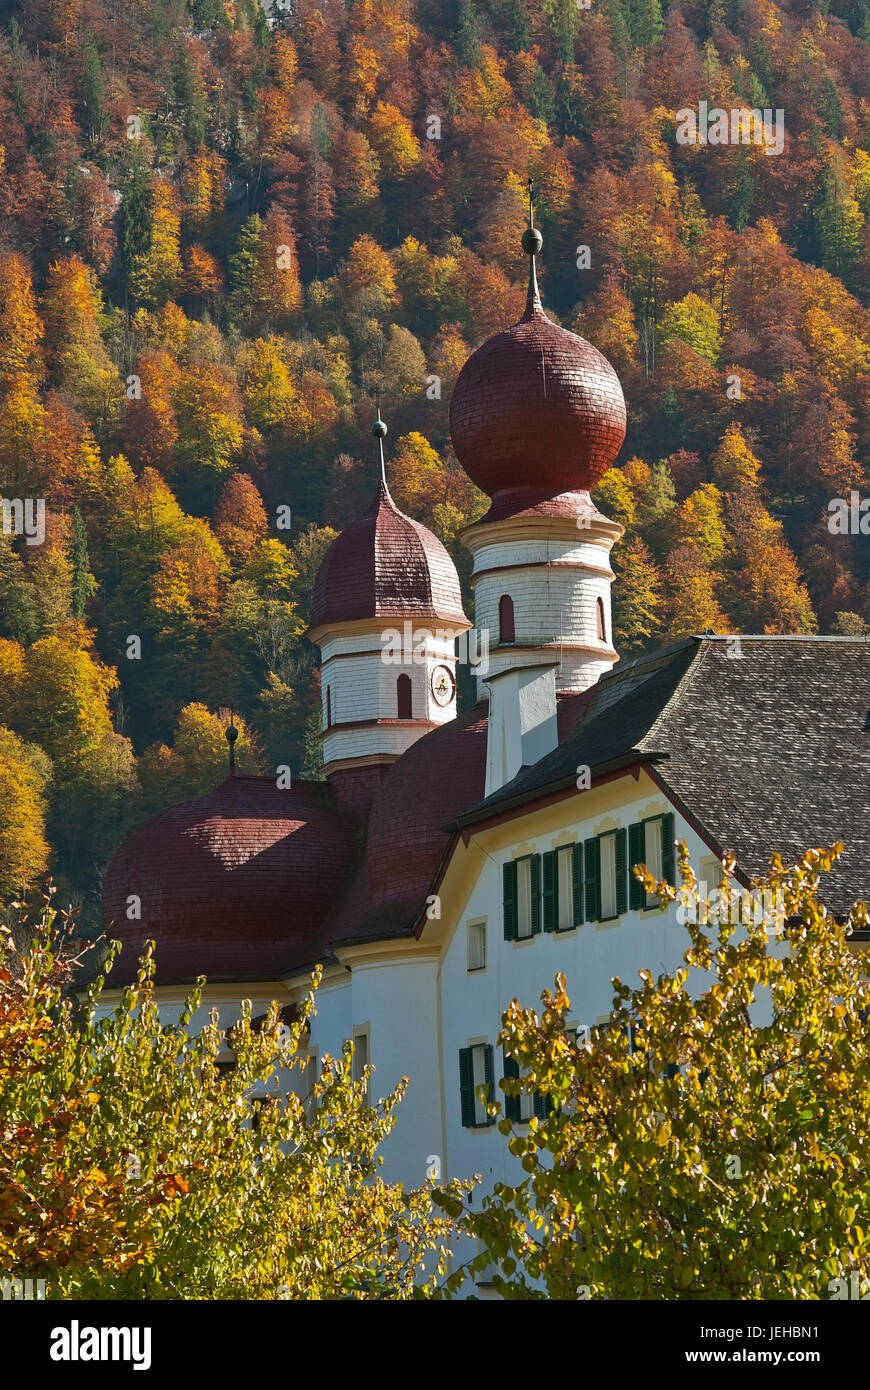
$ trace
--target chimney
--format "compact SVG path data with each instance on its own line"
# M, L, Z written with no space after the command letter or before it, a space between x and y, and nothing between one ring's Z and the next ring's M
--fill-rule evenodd
M486 681L489 691L489 710L485 796L495 792L515 777L522 767L534 765L557 746L556 675L559 661L546 661L532 665L515 667L498 673Z

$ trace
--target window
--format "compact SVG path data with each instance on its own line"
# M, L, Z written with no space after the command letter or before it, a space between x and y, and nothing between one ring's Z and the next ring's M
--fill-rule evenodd
M486 968L486 921L468 923L467 952L467 972L479 971Z
M627 910L626 860L626 830L620 829L600 834L584 842L584 888L586 920L603 922L614 919Z
M673 812L651 817L629 827L629 863L631 870L638 864L644 864L657 879L663 879L673 885L675 881L674 838L674 821ZM659 903L659 897L645 893L642 885L631 872L630 878L630 906L635 909L656 907Z
M476 1273L475 1282L478 1287L492 1287L493 1281L493 1276L496 1271L497 1267L490 1257L485 1265ZM478 1239L476 1243L476 1256L484 1256L487 1252L487 1248L484 1240Z
M331 689L327 684L326 691L326 726L327 728L331 727L332 723L331 694Z
M459 1051L461 1121L464 1127L485 1127L494 1123L494 1119L486 1113L486 1104L493 1099L493 1049L491 1044L474 1044ZM481 1091L486 1098L481 1099Z
M499 601L499 640L501 644L515 643L515 624L513 599L508 595L502 595Z
M644 821L644 844L645 862L649 871L658 880L662 879L663 870L662 847L662 822L661 818ZM655 894L647 894L645 906L649 908L656 905L659 900Z
M556 929L561 931L569 930L575 926L574 915L574 857L573 846L559 849L556 856Z
M353 1038L354 1047L353 1068L353 1078L355 1082L363 1082L365 1069L369 1062L369 1033L367 1028L364 1029L354 1029Z
M531 1091L513 1095L504 1094L504 1116L515 1123L527 1123L534 1115L543 1120L549 1113L551 1106L549 1097ZM520 1079L519 1065L515 1059L503 1053L503 1074L506 1079Z
M545 852L542 857L543 897L543 930L548 931L565 931L574 929L582 923L582 894L583 874L582 845L576 844L561 847L554 851Z
M262 1094L251 1096L251 1127L256 1133L260 1130L263 1117L266 1110L273 1102L275 1098Z
M532 934L531 906L532 902L531 871L531 862L527 857L517 862L517 938L525 938Z
M596 600L596 608L597 636L599 641L606 642L607 638L606 631L605 614L603 600L599 595Z
M616 886L616 833L610 833L600 837L600 893L601 899L600 916L604 921L617 916Z
M526 939L540 931L541 922L540 901L540 881L541 859L540 855L530 855L513 861L503 866L503 889L504 935L506 940Z
M404 673L397 677L397 718L402 719L412 719L412 688L410 676Z

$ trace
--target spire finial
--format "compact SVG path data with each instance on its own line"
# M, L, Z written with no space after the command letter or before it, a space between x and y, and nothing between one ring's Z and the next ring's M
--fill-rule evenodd
M227 740L229 748L229 773L231 777L235 777L236 773L235 768L235 744L239 735L239 731L234 724L234 715L232 709L230 711L230 723L225 732L225 736Z
M540 296L537 282L535 256L542 249L543 239L540 232L534 225L534 200L535 186L531 175L528 180L528 212L529 224L522 237L522 246L524 251L530 258L530 264L528 294L526 313L529 313L540 307Z
M388 431L386 423L382 420L380 410L380 389L376 387L374 392L376 403L376 419L372 427L372 434L378 441L381 483L386 487L385 465L383 441Z

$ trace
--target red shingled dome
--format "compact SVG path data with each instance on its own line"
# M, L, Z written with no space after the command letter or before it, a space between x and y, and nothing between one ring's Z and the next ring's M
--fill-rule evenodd
M108 937L121 939L124 948L110 978L113 984L127 982L134 974L137 957L145 940L156 940L157 985L191 981L202 972L211 980L271 979L286 970L315 933L349 877L355 853L352 825L337 809L326 785L297 783L282 790L270 778L230 777L212 792L161 813L136 830L118 850L107 872L103 893L103 920ZM141 900L141 918L130 921L126 913L132 897Z
M530 293L525 313L516 325L486 341L466 362L456 382L450 406L450 428L454 449L465 471L479 487L492 496L504 489L533 487L552 496L563 492L591 490L612 464L626 433L626 407L619 379L607 359L585 339L550 322L535 291Z
M323 559L316 578L312 603L311 628L327 622L339 622L378 617L418 617L469 626L463 611L459 582L455 566L443 545L426 527L402 513L394 504L386 485L382 480L367 512L338 536Z

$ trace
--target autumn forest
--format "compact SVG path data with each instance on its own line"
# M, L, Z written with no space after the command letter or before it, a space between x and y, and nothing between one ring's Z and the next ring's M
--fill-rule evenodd
M0 529L0 895L49 872L94 927L102 872L124 832L151 812L216 785L226 770L225 722L235 711L239 770L319 775L317 651L303 638L314 574L330 539L368 505L377 473L370 429L376 388L389 425L388 476L396 502L445 541L467 586L469 560L457 535L486 505L450 452L448 413L452 385L470 350L522 312L527 264L519 249L530 176L536 185L542 293L549 315L599 346L619 372L630 412L626 444L595 498L627 531L615 552L614 628L623 655L695 631L866 633L870 619L870 569L862 536L831 534L827 504L865 486L870 454L870 4L787 0L345 0L30 0L6 9L0 41L0 498L44 501L43 535ZM702 103L783 111L784 146L680 144L677 111Z

